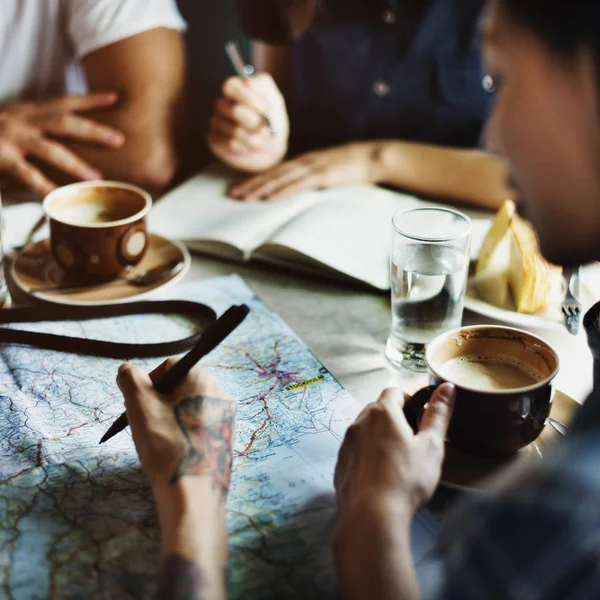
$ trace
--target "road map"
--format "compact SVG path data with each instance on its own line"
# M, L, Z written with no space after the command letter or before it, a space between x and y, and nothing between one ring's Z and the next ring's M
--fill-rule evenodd
M151 598L155 591L159 560L159 534L151 490L141 472L129 430L100 446L97 441L123 409L123 399L114 381L120 361L4 345L0 353L0 598L22 599L61 598ZM237 275L208 279L176 288L168 297L195 300L210 305L219 315L232 304L247 303L251 309L250 317L216 350L200 363L220 376L226 390L239 400L232 484L228 501L228 526L230 537L228 576L230 597L239 599L302 598L335 598L330 542L335 520L335 501L331 482L336 458L345 430L359 412L359 406L298 338L253 292ZM38 330L82 337L143 343L179 339L195 327L183 317L146 315L84 322L35 324ZM150 370L159 360L131 361Z

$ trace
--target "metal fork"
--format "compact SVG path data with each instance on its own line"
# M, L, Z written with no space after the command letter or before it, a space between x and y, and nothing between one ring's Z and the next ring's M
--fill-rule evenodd
M581 319L581 305L578 299L580 288L580 272L579 267L571 269L566 269L563 273L566 283L566 289L565 296L561 305L561 310L563 314L565 325L568 331L575 336L578 333Z

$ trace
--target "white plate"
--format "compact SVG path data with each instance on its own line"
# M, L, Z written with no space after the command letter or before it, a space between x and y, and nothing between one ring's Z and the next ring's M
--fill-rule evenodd
M486 302L479 297L474 285L470 282L468 286L465 301L465 308L486 317L522 328L547 329L563 327L564 322L559 305L547 312L533 315L520 313L496 307ZM582 307L584 313L600 299L600 264L595 263L581 269L581 282L580 286Z

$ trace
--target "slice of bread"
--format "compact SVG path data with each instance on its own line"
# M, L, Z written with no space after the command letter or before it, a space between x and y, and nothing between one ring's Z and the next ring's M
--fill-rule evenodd
M484 240L481 247L476 267L476 274L484 271L493 260L499 258L496 255L509 229L513 218L516 213L516 208L515 203L507 199L494 217L491 227ZM505 252L508 248L504 248L501 252Z
M562 270L552 265L544 259L540 253L538 240L534 229L528 222L515 215L511 223L512 240L510 255L509 283L518 312L534 314L548 310L556 297L555 286L560 283L556 276L560 274Z
M505 309L534 314L548 310L558 299L562 288L561 269L550 264L541 256L537 236L532 226L517 215L513 201L506 201L495 216L491 227L482 245L474 279L477 290L482 299L491 304Z

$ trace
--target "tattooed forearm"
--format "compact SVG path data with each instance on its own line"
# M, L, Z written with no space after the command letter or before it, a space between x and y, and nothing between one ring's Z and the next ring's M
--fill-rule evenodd
M226 494L230 484L232 461L232 445L235 415L235 402L228 400L216 399L198 396L183 399L174 408L176 421L185 438L185 445L183 454L171 478L172 484L184 475L207 475L211 477L216 487Z
M172 554L167 557L162 567L160 583L156 598L158 600L202 600L206 598L205 593L208 586L207 580L201 566L193 561L176 554Z

